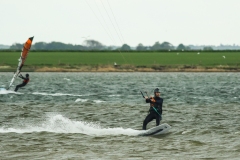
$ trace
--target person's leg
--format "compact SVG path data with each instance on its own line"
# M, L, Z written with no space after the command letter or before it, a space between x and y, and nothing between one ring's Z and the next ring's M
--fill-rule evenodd
M17 92L18 88L19 88L20 84L16 86L14 91Z
M149 113L143 122L143 126L142 129L145 130L146 130L146 128L147 124L153 120L154 118L153 114L151 112L150 115Z
M21 84L17 85L14 91L17 92L17 90L21 87L25 86L25 84Z
M161 117L159 115L155 115L156 119L156 126L160 125L160 123Z

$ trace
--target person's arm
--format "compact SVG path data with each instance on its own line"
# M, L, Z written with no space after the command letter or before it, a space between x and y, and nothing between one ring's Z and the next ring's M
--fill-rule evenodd
M146 102L147 103L152 103L153 98L151 96L150 98L146 97L145 96Z
M20 73L20 76L19 77L25 80L29 79L26 77L23 77Z
M151 97L148 99L146 99L146 103L157 103L158 105L162 105L163 101L162 97L161 99L159 99L155 100L155 99Z
M24 79L24 78L21 74L17 77Z

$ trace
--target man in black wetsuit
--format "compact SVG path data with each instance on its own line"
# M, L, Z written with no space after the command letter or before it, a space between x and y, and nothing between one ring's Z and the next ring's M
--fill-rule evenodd
M157 87L154 91L154 97L145 97L146 101L146 103L150 103L150 105L149 114L148 114L143 122L143 126L142 129L145 130L146 130L146 128L147 124L153 120L154 119L156 119L156 125L157 127L160 123L162 112L162 108L163 100L164 99L160 98L160 92L158 88Z
M17 85L14 91L17 92L17 90L21 87L25 86L29 81L30 79L29 78L29 74L26 74L26 77L23 77L20 73L19 77L23 79L23 80L22 84Z

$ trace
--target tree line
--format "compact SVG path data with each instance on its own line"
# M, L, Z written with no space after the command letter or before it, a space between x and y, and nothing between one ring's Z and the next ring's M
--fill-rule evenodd
M176 47L171 44L172 43L167 42L159 43L161 42L156 42L151 46L145 46L141 43L139 43L136 47L132 47L127 44L123 44L123 45L119 47L111 46L106 46L99 42L95 40L85 40L83 44L84 45L79 45L67 44L60 42L52 42L48 43L44 42L36 42L36 43L32 45L31 50L50 50L48 51L55 50L78 50L82 51L101 50L107 50L111 51L113 50L128 51L133 50L144 51L153 50L151 51L164 50L190 50L195 49L191 46L192 47L183 45L185 44L180 44L177 46ZM12 50L21 50L23 45L24 44L16 43L12 44L9 49ZM209 46L205 46L201 48L204 50L213 50L213 47Z

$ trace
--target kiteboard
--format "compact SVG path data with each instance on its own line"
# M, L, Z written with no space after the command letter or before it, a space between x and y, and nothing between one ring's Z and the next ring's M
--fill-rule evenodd
M167 133L171 128L171 126L166 123L165 123L163 124L162 124L158 126L154 127L140 133L138 136L153 136Z

